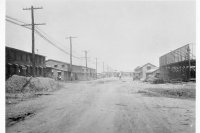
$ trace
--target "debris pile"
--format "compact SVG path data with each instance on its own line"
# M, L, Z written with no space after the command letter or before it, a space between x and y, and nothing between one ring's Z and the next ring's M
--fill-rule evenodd
M19 103L17 102L22 101L25 99L30 98L36 96L38 96L38 93L50 92L56 90L60 89L63 86L62 83L60 83L54 80L54 79L42 77L27 77L15 75L11 76L6 82L6 103L10 104L13 103Z
M9 93L21 92L28 91L52 91L56 89L57 89L58 85L58 81L57 83L54 79L49 78L39 77L34 78L32 77L28 77L13 75L13 76L9 78L6 82L6 92Z
M19 76L17 75L13 75L13 76L9 78L6 82L6 92L9 93L22 92L25 85L30 79L30 77Z

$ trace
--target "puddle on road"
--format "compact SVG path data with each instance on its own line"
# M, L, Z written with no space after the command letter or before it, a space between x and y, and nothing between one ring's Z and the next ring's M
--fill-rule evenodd
M46 95L53 95L49 93L36 93L35 96L39 96Z
M121 106L129 106L125 104L121 104L119 103L114 105Z
M11 117L6 120L6 126L9 127L17 123L26 119L34 116L36 114L33 112L29 112L22 114L12 117Z

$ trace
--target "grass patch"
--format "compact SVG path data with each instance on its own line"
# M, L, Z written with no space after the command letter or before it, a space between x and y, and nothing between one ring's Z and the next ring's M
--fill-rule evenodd
M148 89L148 91L149 91L161 94L163 96L178 98L188 98L195 99L196 97L196 89L187 88L173 89L161 89L155 88L157 89L150 88L152 89Z
M152 97L156 97L161 96L157 93L146 90L140 90L136 93L140 93L146 96Z

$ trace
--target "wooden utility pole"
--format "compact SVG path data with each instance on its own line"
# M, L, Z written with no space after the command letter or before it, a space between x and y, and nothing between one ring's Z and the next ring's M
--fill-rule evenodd
M104 61L103 63L103 78L104 76Z
M86 67L86 76L88 79L87 74L88 70L87 65L87 55L88 51L86 50L84 51L85 55Z
M107 77L109 77L109 66L107 64Z
M104 70L104 61L103 64L103 81L104 79L104 75L105 77Z
M31 10L31 15L32 23L30 24L22 25L25 26L30 26L31 24L32 28L32 68L33 66L32 73L33 77L35 77L35 38L34 33L35 29L35 25L46 25L44 23L42 24L35 24L34 21L34 10L37 9L44 9L41 7L35 7L31 6L31 8L25 8L22 10Z
M187 48L188 56L188 67L189 65L188 72L188 81L190 81L191 75L190 77L191 71L191 67L190 54L190 48L188 44L188 50Z
M104 61L103 63L103 74L104 72Z
M77 38L75 37L70 36L65 39L68 39L70 40L70 70L69 68L70 75L70 79L72 82L72 70L73 72L72 67L72 38Z
M96 60L96 80L97 78L97 63L98 65L97 61L97 57Z

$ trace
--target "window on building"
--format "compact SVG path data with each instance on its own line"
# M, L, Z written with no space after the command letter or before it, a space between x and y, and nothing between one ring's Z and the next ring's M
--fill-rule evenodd
M29 60L30 54L27 54L26 57L26 61L29 62L30 62L30 58Z
M20 56L20 60L23 61L23 53L21 53Z
M66 65L62 65L63 69L65 66Z
M36 58L37 60L38 65L40 62L40 57L39 56L35 56L38 58Z
M44 58L40 57L40 63L43 64L43 59Z
M16 58L17 56L16 60L19 61L20 61L20 56L21 56L19 52L16 52Z
M24 53L23 56L23 61L26 62L26 53Z
M150 70L151 68L151 66L147 66L147 70Z
M59 65L54 65L54 67L57 67Z
M40 56L35 56L37 57L36 60L37 58L37 63L40 64Z

